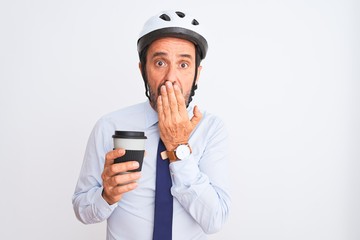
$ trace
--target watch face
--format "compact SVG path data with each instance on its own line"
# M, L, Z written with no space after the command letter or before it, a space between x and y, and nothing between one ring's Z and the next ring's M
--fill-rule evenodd
M176 155L178 159L183 159L189 156L191 152L190 153L190 148L186 145L179 145L176 150Z

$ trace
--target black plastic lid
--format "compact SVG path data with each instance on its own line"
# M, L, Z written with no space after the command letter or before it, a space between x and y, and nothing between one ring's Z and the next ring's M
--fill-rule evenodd
M137 131L115 131L115 134L111 136L114 138L119 138L136 139L147 139L147 138L144 133L145 132Z

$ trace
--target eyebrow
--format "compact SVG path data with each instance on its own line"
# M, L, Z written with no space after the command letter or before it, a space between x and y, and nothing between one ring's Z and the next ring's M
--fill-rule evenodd
M160 56L167 56L168 54L164 52L156 52L152 55L152 59L153 58ZM189 54L179 54L180 58L181 57L192 59L192 56Z

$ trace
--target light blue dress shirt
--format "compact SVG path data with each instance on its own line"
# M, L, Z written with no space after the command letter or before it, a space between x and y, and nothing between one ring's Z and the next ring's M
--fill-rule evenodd
M96 223L107 220L107 239L142 240L151 240L153 231L154 207L157 150L159 138L157 113L151 107L148 101L107 114L98 120L92 131L88 141L81 170L72 200L75 213L78 219L85 224ZM219 231L228 218L231 201L229 190L229 180L228 135L224 123L215 115L202 111L204 117L194 130L188 142L192 149L192 154L186 159L169 164L173 184L171 191L174 198L173 221L173 240L207 239L206 235ZM115 130L123 130L144 131L147 138L145 146L145 155L142 168L142 176L138 181L138 187L134 190L124 194L122 198L117 204L109 205L102 197L102 182L101 175L103 170L106 153L113 149L113 141L112 136ZM192 117L193 108L191 104L188 108L189 117Z

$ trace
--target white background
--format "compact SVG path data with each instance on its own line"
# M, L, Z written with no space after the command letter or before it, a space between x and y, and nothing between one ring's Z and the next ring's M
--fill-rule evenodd
M87 139L96 120L105 113L145 100L143 85L137 64L136 40L143 24L148 17L164 9L174 8L195 13L208 32L209 50L195 98L200 108L216 113L224 119L231 134L231 174L233 185L233 205L229 221L220 233L213 235L208 239L281 240L360 240L360 127L360 83L360 6L359 1L344 0L266 1L221 1L214 3L207 1L124 1L64 0L60 1L34 0L2 0L0 4L0 104L1 223L0 239L105 239L105 224L85 225L76 220L72 208L71 199L80 169Z

